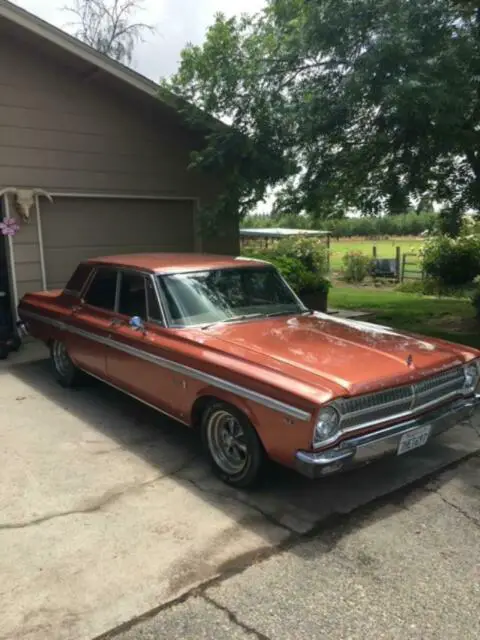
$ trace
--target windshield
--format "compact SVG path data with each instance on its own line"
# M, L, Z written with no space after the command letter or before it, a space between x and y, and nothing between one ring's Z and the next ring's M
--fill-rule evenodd
M246 268L232 268L157 276L172 324L179 326L187 326L239 320L255 317L301 312L305 310L300 304L274 268L270 267Z

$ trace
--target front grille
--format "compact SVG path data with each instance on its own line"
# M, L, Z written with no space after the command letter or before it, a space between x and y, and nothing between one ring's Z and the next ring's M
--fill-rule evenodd
M465 382L464 372L462 366L446 371L431 378L428 378L419 382L414 385L415 401L412 407L416 409L423 406L439 402L455 393L460 394L463 390Z
M457 367L412 384L362 396L344 399L338 404L342 416L341 425L343 429L357 427L373 422L382 422L400 415L412 412L420 412L422 408L436 405L448 399L462 394L465 381L463 367Z

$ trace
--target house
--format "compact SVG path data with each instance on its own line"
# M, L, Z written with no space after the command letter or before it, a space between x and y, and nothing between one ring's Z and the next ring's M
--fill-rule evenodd
M90 48L78 40L5 0L0 0L0 191L7 190L0 199L0 220L14 216L20 227L16 235L0 236L0 272L8 274L10 307L13 311L24 292L63 286L79 260L99 255L148 251L197 251L233 254L238 251L238 223L234 218L221 220L214 234L205 234L199 222L198 208L213 202L221 191L221 179L188 169L191 151L201 146L203 134L190 127L179 112L174 97L165 93L160 100L158 85ZM25 205L25 194L31 201ZM23 220L22 212L30 215Z

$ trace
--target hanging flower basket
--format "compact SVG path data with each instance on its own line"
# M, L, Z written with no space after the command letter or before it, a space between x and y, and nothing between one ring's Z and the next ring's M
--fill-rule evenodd
M14 236L20 229L19 225L15 218L4 218L0 223L0 233L4 236Z

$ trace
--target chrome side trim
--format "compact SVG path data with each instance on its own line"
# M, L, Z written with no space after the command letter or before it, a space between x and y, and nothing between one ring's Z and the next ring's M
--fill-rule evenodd
M301 421L310 421L312 417L311 413L302 410L275 399L201 371L149 353L119 342L109 337L107 338L66 324L52 318L48 318L29 311L22 311L22 315L28 318L54 326L58 328L81 336L109 347L128 354L164 368L206 383L212 386L232 393L238 396L255 402L273 410L290 416Z
M154 405L131 393L123 389L99 376L96 375L82 369L86 375L94 378L116 390L120 392L125 394L135 400L162 414L169 418L186 426L191 427L189 423L182 420L166 412Z

